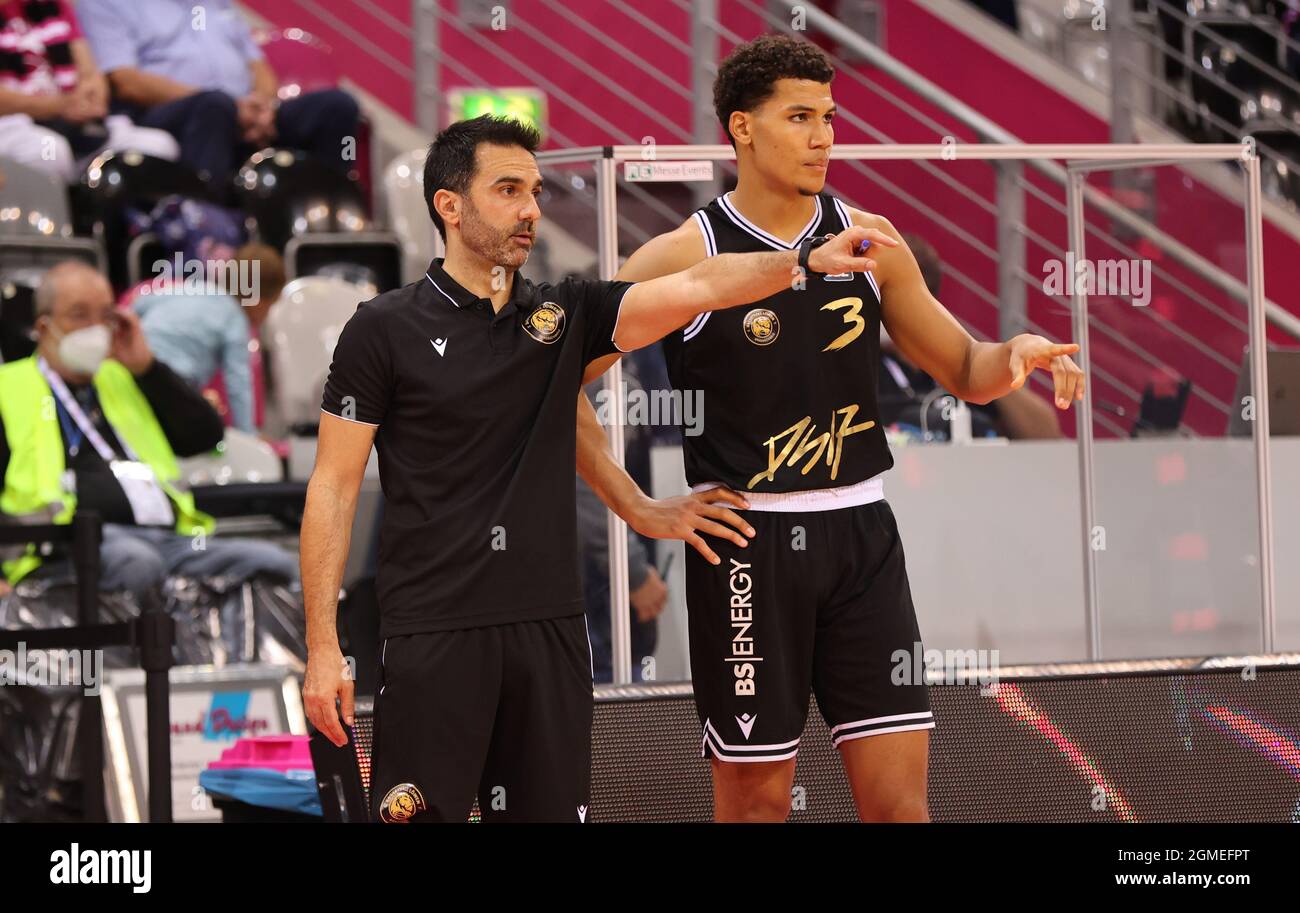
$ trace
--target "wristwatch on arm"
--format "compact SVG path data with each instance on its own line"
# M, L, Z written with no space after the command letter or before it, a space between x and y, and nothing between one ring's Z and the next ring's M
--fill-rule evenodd
M827 235L806 238L799 245L798 267L808 276L820 276L824 274L811 270L808 262L812 250L832 239L834 235Z

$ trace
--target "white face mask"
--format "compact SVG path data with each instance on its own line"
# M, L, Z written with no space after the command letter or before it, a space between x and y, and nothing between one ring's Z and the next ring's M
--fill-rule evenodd
M105 324L96 324L61 335L58 347L58 356L63 365L69 370L86 375L94 375L109 353L112 344L111 333Z

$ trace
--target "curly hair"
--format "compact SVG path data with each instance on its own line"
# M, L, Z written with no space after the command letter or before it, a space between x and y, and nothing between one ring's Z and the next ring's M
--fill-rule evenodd
M785 78L812 80L821 83L830 83L836 73L825 53L814 44L785 35L766 35L734 48L718 68L713 95L716 114L731 145L735 145L729 126L731 114L736 111L750 112L773 95L777 80Z

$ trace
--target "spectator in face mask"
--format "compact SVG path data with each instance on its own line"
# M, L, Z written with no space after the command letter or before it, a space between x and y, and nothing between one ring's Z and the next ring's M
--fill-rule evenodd
M213 520L198 509L179 476L176 458L212 450L223 437L222 420L202 396L153 355L134 313L115 311L111 288L104 277L84 263L67 261L49 270L36 295L38 346L35 355L0 366L0 520L20 518L41 522L69 523L76 509L96 510L104 520L101 581L103 591L133 591L142 605L160 597L163 580L172 573L201 578L223 576L240 582L260 573L286 583L297 579L297 557L275 545L253 540L212 537ZM52 573L56 565L31 550L3 561L3 577L12 585L30 574Z

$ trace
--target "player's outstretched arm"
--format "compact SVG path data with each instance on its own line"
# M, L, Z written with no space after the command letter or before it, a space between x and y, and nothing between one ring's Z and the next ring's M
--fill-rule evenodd
M653 343L668 333L686 324L698 314L748 303L767 297L792 286L799 278L798 251L774 251L758 253L722 254L702 260L688 269L638 283L629 289L623 298L614 341L621 350L628 351ZM809 269L819 273L863 272L875 269L876 261L860 252L859 246L865 239L880 247L894 247L900 242L880 231L855 226L842 232L812 251L808 263Z
M1080 350L1076 344L1058 344L1034 334L1022 334L1004 342L978 342L927 289L913 254L888 219L852 209L854 226L883 233L897 241L892 247L875 252L880 264L875 274L882 296L882 318L888 333L903 354L947 390L967 402L985 404L1023 386L1029 374L1037 367L1051 372L1054 378L1056 406L1064 410L1084 393L1084 374L1069 356Z

